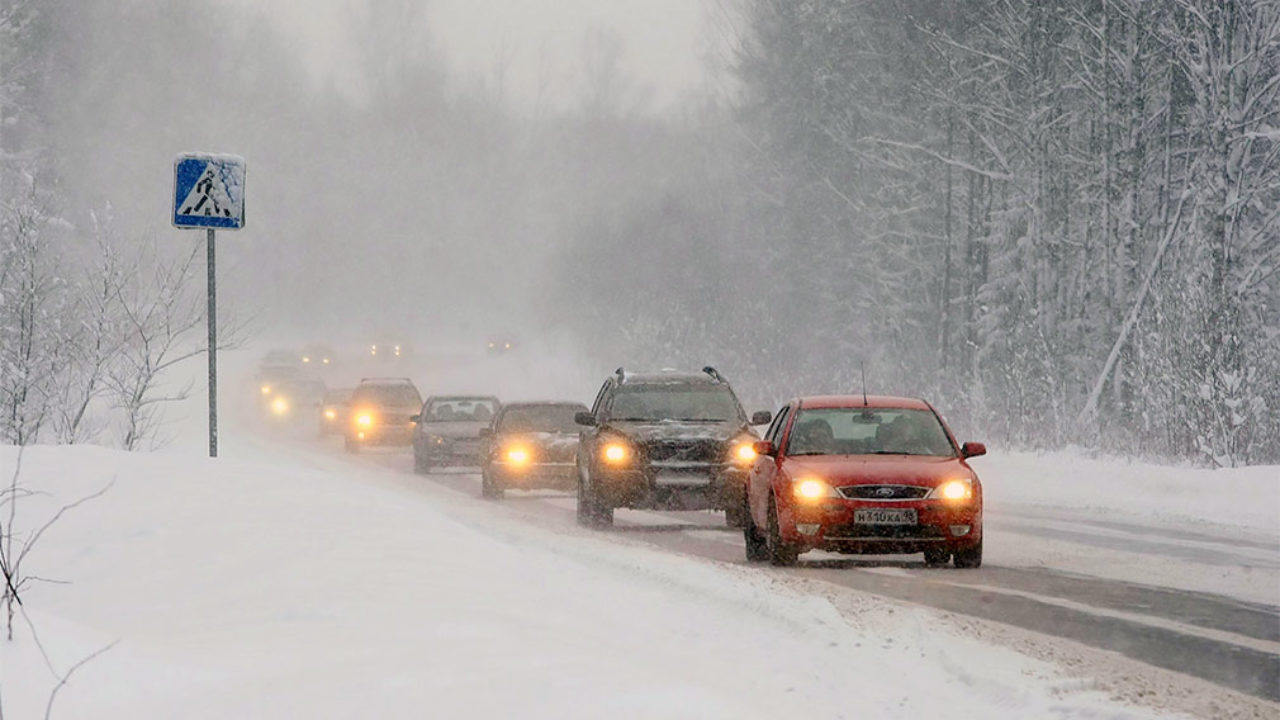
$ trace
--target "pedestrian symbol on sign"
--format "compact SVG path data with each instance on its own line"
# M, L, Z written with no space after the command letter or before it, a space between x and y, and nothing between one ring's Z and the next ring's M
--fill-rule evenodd
M178 211L180 215L197 215L227 217L231 217L231 201L216 172L212 167L207 167L200 179L189 193Z
M173 216L173 225L182 228L207 228L238 229L244 226L244 185L245 169L244 160L238 156L194 153L180 155L175 163L175 178Z

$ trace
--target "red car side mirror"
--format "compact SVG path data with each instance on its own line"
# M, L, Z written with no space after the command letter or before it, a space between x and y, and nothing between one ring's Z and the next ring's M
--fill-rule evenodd
M765 456L773 456L776 452L772 442L763 440L753 442L753 448L758 455Z
M963 458L970 458L985 455L987 452L985 444L978 442L966 442L962 445L961 452Z

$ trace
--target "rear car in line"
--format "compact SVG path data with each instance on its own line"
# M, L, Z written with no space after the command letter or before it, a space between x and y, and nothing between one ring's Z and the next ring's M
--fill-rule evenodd
M802 397L785 404L756 448L759 455L748 476L745 535L747 560L790 566L802 552L815 549L854 554L923 554L926 564L939 567L953 560L957 568L975 568L981 565L983 546L983 495L980 480L966 460L986 453L985 445L973 441L960 445L932 406L920 399L861 395Z

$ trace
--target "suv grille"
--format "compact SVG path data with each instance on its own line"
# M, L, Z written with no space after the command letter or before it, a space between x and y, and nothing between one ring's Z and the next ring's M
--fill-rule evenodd
M856 485L837 488L838 492L845 498L850 499L890 501L895 500L920 499L926 496L931 488L903 485Z
M649 443L644 446L644 451L649 461L654 462L667 462L671 461L716 463L720 461L724 452L722 445L719 441L701 439L703 440L666 440Z

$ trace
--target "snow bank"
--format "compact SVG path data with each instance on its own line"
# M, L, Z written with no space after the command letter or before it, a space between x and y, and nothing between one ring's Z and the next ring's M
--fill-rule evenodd
M65 503L115 483L105 495L67 513L28 557L27 572L74 583L32 587L26 602L53 666L61 671L113 640L119 644L79 670L57 698L54 717L526 717L589 718L842 717L1148 717L1144 712L1111 704L1053 667L960 635L927 611L897 612L878 602L850 622L824 601L777 586L768 571L714 565L575 531L557 533L531 526L435 487L405 487L403 477L352 465L333 471L292 465L121 453L88 447L33 448L25 453L22 485L45 494L22 499L18 526L32 528ZM8 717L39 716L54 682L25 627L13 643L0 642L0 697ZM0 474L11 473L17 451L0 447Z

